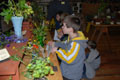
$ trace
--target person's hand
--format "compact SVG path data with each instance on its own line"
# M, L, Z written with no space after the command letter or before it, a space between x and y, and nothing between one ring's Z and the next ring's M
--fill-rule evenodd
M47 44L50 46L54 47L54 43L55 44L53 41L49 41Z
M58 38L60 39L63 35L62 31L61 33L58 34Z
M54 49L53 47L51 52L54 53L56 52L58 47L54 47Z
M63 36L63 32L62 29L59 29L58 32L58 37L59 39Z

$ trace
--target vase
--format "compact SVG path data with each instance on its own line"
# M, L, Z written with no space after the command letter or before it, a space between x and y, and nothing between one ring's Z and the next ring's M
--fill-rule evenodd
M22 27L23 17L18 17L14 16L13 18L12 16L12 21L14 29L15 34L17 38L17 39L21 39L22 37L22 29L21 31Z
M38 53L35 53L33 50L32 55L32 59L33 59L38 56Z

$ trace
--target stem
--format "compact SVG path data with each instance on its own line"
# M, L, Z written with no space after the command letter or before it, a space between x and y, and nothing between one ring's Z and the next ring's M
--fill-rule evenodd
M16 14L15 15L17 7L16 5L14 1L15 0L10 1L13 3L13 7L15 7L15 9L13 13L14 17Z
M21 62L26 66L28 66L24 63L26 62L23 62L21 59L20 62Z

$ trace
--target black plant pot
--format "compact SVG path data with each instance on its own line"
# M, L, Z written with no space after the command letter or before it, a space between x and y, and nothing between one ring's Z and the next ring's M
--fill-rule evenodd
M41 78L36 78L33 80L49 80L45 77Z

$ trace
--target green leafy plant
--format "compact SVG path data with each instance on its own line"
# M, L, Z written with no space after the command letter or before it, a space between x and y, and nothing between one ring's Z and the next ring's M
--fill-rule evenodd
M0 4L3 4L7 6L8 8L7 9L3 9L3 10L0 14L2 16L4 16L4 21L8 24L11 19L12 16L19 16L17 17L24 16L22 17L26 18L30 15L33 14L33 11L31 6L27 5L25 0L19 0L18 3L14 3L16 2L13 0L8 0L8 4L5 4L4 2Z
M50 67L54 65L50 62L50 58L49 57L45 58L39 57L40 58L35 58L28 64L26 68L27 68L27 72L25 73L25 77L29 78L30 79L35 78L33 79L42 78L48 75L49 74L54 74L54 71L51 69L52 68Z
M99 8L98 9L98 15L101 14L108 5L108 3L105 3L104 0L101 0L101 4Z
M24 61L23 61L21 57L16 54L16 55L11 56L10 58L14 61L19 61L23 63L25 65L26 65Z
M46 33L45 28L47 26L41 25L37 25L35 22L34 25L35 27L33 31L34 37L37 41L38 43L39 41L39 46L40 44L43 48L44 44L44 41L46 37Z
M40 6L39 3L36 1L35 1L31 3L32 9L33 7L34 15L32 16L33 22L34 22L38 25L40 25L43 21L45 19L45 15L43 11L41 4Z

